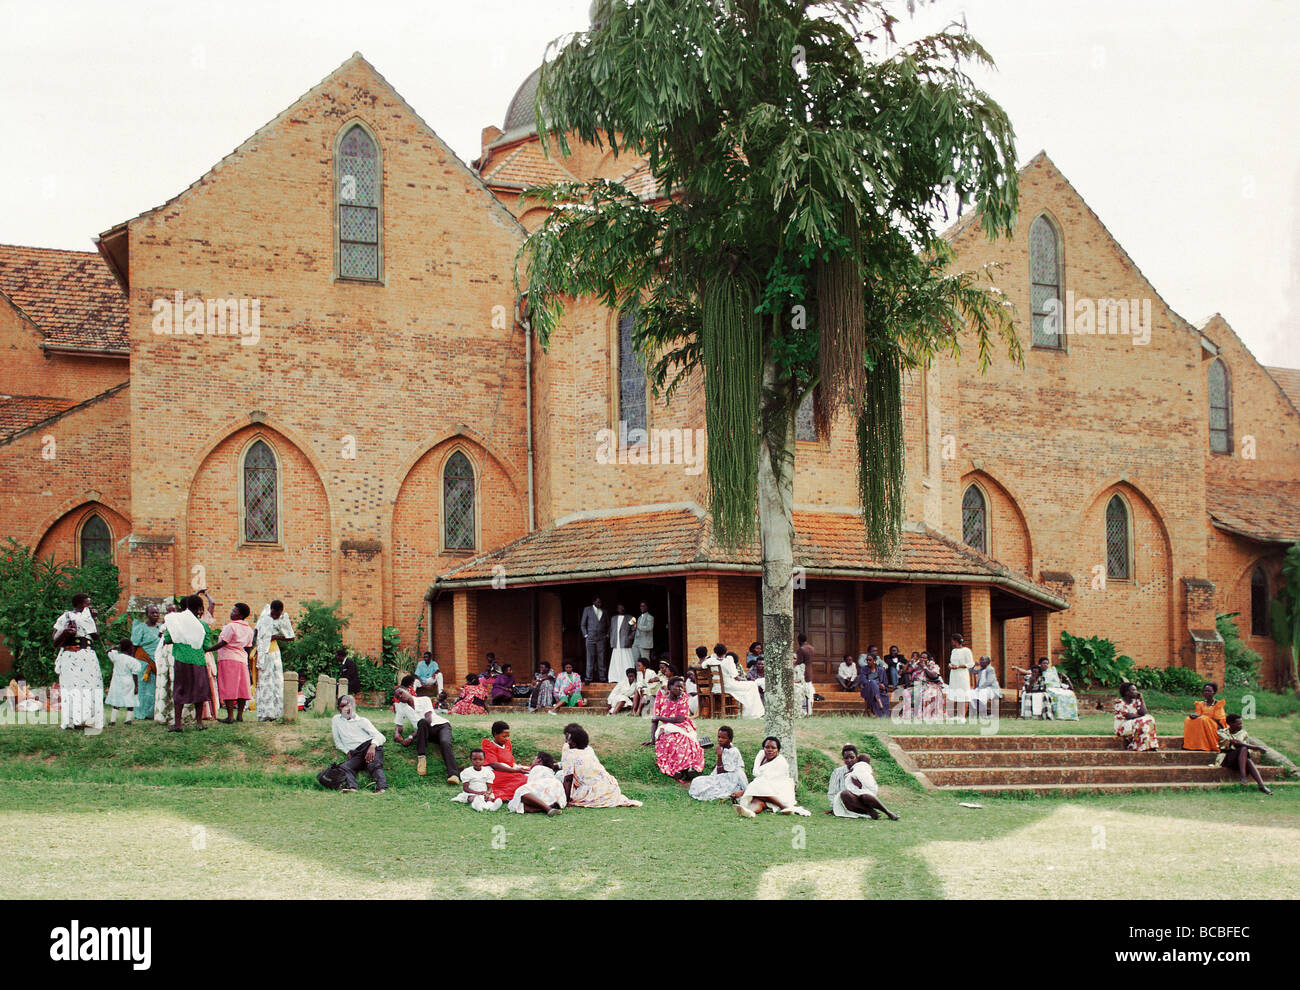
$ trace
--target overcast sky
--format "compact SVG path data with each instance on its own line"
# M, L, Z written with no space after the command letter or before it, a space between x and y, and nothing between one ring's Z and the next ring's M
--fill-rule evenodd
M509 99L554 37L586 26L589 0L282 0L225 0L217 4L81 0L0 0L0 110L6 123L0 156L0 242L89 250L91 236L174 196L348 57L360 50L466 162L478 156L481 127L501 123ZM999 63L984 82L1015 122L1021 162L1045 148L1170 304L1192 322L1221 311L1264 364L1300 366L1300 4L1291 0L945 0L925 15L925 26L961 15Z

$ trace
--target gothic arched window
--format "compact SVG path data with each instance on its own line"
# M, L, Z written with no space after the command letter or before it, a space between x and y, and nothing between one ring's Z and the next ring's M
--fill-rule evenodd
M81 564L86 564L94 557L99 556L112 558L112 535L107 523L97 514L91 514L81 526L79 544Z
M1107 561L1107 577L1115 579L1128 579L1132 576L1130 523L1128 506L1122 497L1116 493L1109 502L1106 511L1105 529Z
M987 500L978 486L970 485L964 493L962 503L962 522L963 542L982 553L988 554L988 521Z
M339 143L335 159L335 183L337 202L337 240L336 251L339 278L379 281L382 273L381 228L381 208L382 164L377 144L365 127L357 122L347 130Z
M457 450L448 458L443 475L444 543L446 550L473 550L475 546L475 481L473 467L463 452Z
M1064 344L1061 283L1060 242L1056 227L1041 214L1031 224L1029 232L1029 264L1031 288L1031 346L1054 348L1062 348ZM1055 325L1048 323L1053 308L1055 312Z
M1209 425L1211 450L1218 453L1230 453L1232 449L1232 429L1230 380L1226 366L1221 359L1217 358L1211 362L1208 373L1209 399Z
M252 543L279 543L279 499L278 466L275 455L269 444L260 439L249 446L245 453L242 471L243 481L243 495L244 541Z

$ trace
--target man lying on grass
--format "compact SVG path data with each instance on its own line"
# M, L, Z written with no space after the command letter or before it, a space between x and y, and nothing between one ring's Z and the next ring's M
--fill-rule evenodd
M345 778L341 791L348 794L357 790L356 774L363 770L370 775L375 784L377 794L386 791L386 779L383 769L383 747L386 739L367 718L356 716L355 701L351 695L344 695L337 700L338 713L332 718L332 732L336 747L348 757L340 766Z
M408 673L395 692L395 741L406 748L415 743L417 754L417 773L422 776L426 775L427 765L426 753L430 740L438 744L447 774L447 784L460 785L459 770L453 752L451 726L447 720L435 714L431 698L414 695L416 676ZM404 736L403 729L410 725L410 734Z

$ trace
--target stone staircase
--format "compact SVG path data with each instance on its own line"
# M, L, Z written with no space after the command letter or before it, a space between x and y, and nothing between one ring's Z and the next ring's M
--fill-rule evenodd
M930 788L992 795L1014 793L1059 795L1218 788L1236 784L1236 775L1213 766L1214 754L1170 748L1147 752L1126 751L1113 736L960 736L940 735L914 736L894 735L888 738L889 748L900 764ZM1261 775L1268 784L1283 781L1283 767L1261 766ZM1176 748L1181 740L1165 740Z

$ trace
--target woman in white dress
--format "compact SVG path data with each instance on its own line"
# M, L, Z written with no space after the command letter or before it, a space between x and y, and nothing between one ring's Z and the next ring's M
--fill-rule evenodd
M564 789L556 771L556 764L553 756L546 752L538 752L532 764L525 783L518 788L506 807L508 811L521 814L531 812L544 813L551 817L559 815L567 803Z
M762 750L756 756L751 781L743 792L735 807L742 817L753 818L769 806L775 813L805 816L811 814L797 804L794 782L791 777L788 761L780 753L780 741L770 735L764 741Z
M947 701L953 705L957 722L966 723L967 709L971 694L971 670L975 664L972 651L964 645L963 635L955 632L951 638L953 649L950 656Z
M757 683L741 678L736 661L736 654L727 651L724 645L718 644L709 658L702 661L700 666L716 668L720 671L722 678L722 690L736 699L741 708L740 717L750 719L762 718L765 713L765 707Z
M616 614L610 617L611 649L608 671L609 678L612 683L621 684L626 677L625 670L635 670L639 652L634 645L636 619L626 615L624 606L620 603L616 609ZM623 646L622 641L625 637L631 645ZM618 635L625 630L632 630L624 636Z
M900 816L888 810L878 798L878 785L871 767L869 757L865 754L857 754L855 764L843 778L843 788L832 796L832 812L836 817L849 818L867 818L878 819L881 811L891 820L898 821Z
M634 707L638 694L637 673L635 669L628 669L625 673L623 680L615 683L607 698L607 703L609 707L608 715L615 715L625 708L630 708Z
M690 783L689 797L702 801L712 801L740 797L749 783L744 768L743 756L733 744L734 734L730 726L721 726L717 732L716 749L717 760L713 772L695 777Z
M73 597L71 610L62 614L54 624L53 645L59 651L55 663L55 671L59 676L61 729L83 729L87 735L98 735L104 728L104 691L103 676L96 653L90 642L98 637L94 611L89 594L79 593Z

